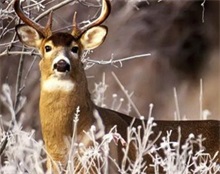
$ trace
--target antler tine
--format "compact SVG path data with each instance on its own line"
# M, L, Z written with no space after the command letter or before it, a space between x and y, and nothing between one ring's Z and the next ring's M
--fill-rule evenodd
M106 20L109 15L111 11L111 5L109 0L102 0L102 9L99 17L87 25L86 25L81 28L80 29L80 34L81 34L85 31L94 26L100 25L102 23Z
M52 25L52 21L53 11L51 11L49 15L47 23L45 29L44 27L45 33L47 36L51 36L52 34L52 29L51 31Z
M47 37L49 33L50 34L52 33L51 31L52 15L50 15L50 18L49 18L47 26L45 27L42 26L37 23L36 23L25 15L20 6L20 0L15 0L14 3L14 9L16 13L24 23L32 27L38 31L39 33L45 37Z
M77 12L74 13L73 22L73 27L72 34L75 38L76 37L79 35L80 31L80 29L78 27L76 19L77 13Z

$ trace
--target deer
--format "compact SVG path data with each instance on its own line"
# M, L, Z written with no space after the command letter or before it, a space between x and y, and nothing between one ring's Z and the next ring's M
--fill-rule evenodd
M26 46L34 48L40 53L41 57L39 65L41 76L40 100L39 104L41 128L45 147L50 157L47 158L47 168L51 170L55 173L58 173L51 161L59 162L63 166L67 165L69 146L65 143L66 137L72 137L73 129L73 120L77 107L80 107L80 116L77 125L77 142L83 142L88 148L90 143L83 132L89 130L91 126L95 124L96 120L94 116L94 110L97 111L105 127L105 132L108 132L113 126L117 126L118 133L126 140L127 136L127 129L134 119L130 116L105 108L95 105L91 98L91 95L88 89L87 79L81 57L84 50L91 50L100 46L104 41L108 32L108 28L102 24L108 17L111 11L111 5L109 0L102 0L102 5L100 15L88 24L80 28L76 21L76 12L73 17L73 27L71 33L65 32L52 32L52 11L49 15L47 23L45 27L35 22L24 14L20 4L20 0L14 0L14 9L17 15L25 24L18 24L15 29L20 42ZM170 129L174 131L174 139L177 135L178 126L182 129L182 138L186 139L191 132L197 135L202 134L206 139L205 143L206 151L213 155L215 152L220 150L220 121L214 120L210 120L200 121L196 120L184 121L175 121L155 120L157 126L152 130L156 133L153 136L162 131L162 136ZM121 166L123 153L121 149L123 145L115 145L113 142L113 149L117 149L115 156L113 156ZM132 146L128 154L131 158L135 159L135 150ZM141 124L141 119L135 118L134 125L136 127Z

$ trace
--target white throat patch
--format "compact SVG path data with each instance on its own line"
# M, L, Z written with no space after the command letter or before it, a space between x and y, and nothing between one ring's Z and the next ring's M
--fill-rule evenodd
M49 92L56 91L60 91L69 92L73 90L75 85L71 80L65 79L60 79L56 77L52 77L54 78L50 78L47 80L42 82L42 90L48 91Z

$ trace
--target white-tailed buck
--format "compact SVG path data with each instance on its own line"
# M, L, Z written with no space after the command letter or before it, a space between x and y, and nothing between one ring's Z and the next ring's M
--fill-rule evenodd
M93 115L93 111L97 110L102 120L105 127L107 133L113 126L117 125L117 130L126 140L126 131L133 118L114 111L96 106L91 99L90 94L88 90L86 77L81 59L82 52L85 50L90 50L95 48L102 44L108 32L106 26L101 25L110 14L111 5L109 0L102 0L102 9L99 17L84 27L79 28L76 22L76 12L73 19L73 28L71 33L62 32L52 33L52 12L45 27L43 27L27 17L21 9L19 0L15 0L14 7L16 13L25 24L20 24L16 26L16 31L20 41L25 45L31 47L36 48L40 53L42 58L39 64L41 75L40 108L40 115L43 137L47 151L54 161L60 162L64 167L67 163L69 147L65 142L67 138L72 136L73 130L73 122L74 114L78 106L80 107L80 115L77 127L77 142L81 142L88 146L90 145L83 131L88 131L91 126L95 124L96 120ZM207 139L204 143L207 152L213 155L216 151L220 149L219 137L220 125L219 121L206 120L208 121L156 121L157 125L154 129L155 137L159 131L163 131L162 135L166 133L166 130L174 130L173 136L177 136L177 129L180 125L182 132L182 140L186 139L191 132L197 135L201 134ZM117 160L120 167L123 155L121 149L121 144L112 148L117 148L118 156L114 156ZM129 156L134 159L135 157L135 152L132 148L129 152ZM135 127L142 123L137 119L134 124ZM48 157L48 167L51 165Z

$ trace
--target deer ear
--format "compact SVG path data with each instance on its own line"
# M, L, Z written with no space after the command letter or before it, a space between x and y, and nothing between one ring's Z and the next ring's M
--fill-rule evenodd
M97 47L103 43L107 34L107 27L103 26L96 26L94 27L93 27L85 31L82 35L80 39L80 42L83 47L83 49L88 50L93 49Z
M42 40L42 36L33 28L29 26L24 24L19 24L21 25L17 25L15 29L19 39L24 45L31 47L39 48Z

